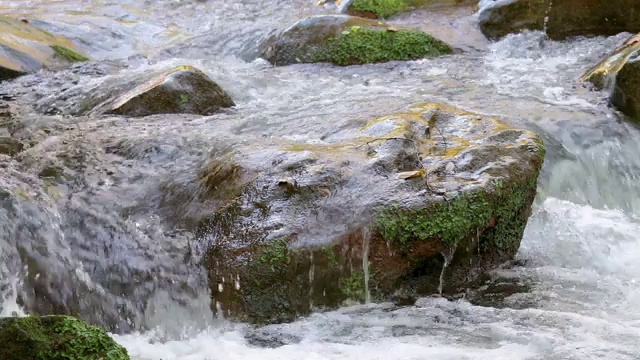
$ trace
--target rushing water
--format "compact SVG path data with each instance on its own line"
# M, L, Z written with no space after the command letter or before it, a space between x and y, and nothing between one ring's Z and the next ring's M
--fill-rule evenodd
M523 33L489 44L474 30L472 8L464 7L445 12L454 18L431 22L426 10L399 16L392 23L427 28L462 49L465 53L429 60L341 68L318 64L273 68L255 56L259 39L305 15L332 11L331 5L317 6L312 0L106 1L73 0L45 1L2 1L0 11L20 14L79 41L92 58L103 61L58 74L35 74L1 86L0 90L28 99L48 113L64 112L68 104L50 100L60 93L98 85L103 79L190 63L204 70L232 95L238 107L210 117L158 116L138 120L71 118L25 112L21 121L37 128L41 122L63 131L43 142L38 151L53 154L60 139L71 142L90 154L83 177L85 183L69 201L56 203L44 185L21 166L4 166L0 181L3 190L23 191L38 203L12 203L14 214L1 225L0 254L0 314L21 313L16 300L25 280L20 251L31 252L43 275L60 287L58 302L71 302L70 288L88 289L105 295L79 302L80 309L100 309L98 317L107 323L116 322L124 334L113 336L128 349L133 359L484 359L533 360L640 359L640 181L640 131L607 105L607 93L588 91L576 82L582 72L629 36L551 42L538 32ZM494 282L507 284L511 293L480 305L428 297L407 308L373 303L313 315L292 323L255 328L211 316L206 282L197 268L185 263L183 257L189 246L189 235L170 231L171 224L156 214L159 202L151 190L166 177L181 179L181 174L201 162L218 141L248 147L277 138L313 143L336 140L341 129L353 128L368 119L421 101L441 100L471 111L501 116L519 126L533 129L543 135L549 152L539 182L539 193L515 267L496 271ZM126 144L134 155L125 164L96 149L113 144ZM107 250L95 245L108 238L116 247ZM120 281L117 294L105 286ZM129 276L139 280L133 285L122 281ZM130 323L127 329L119 322L124 317Z

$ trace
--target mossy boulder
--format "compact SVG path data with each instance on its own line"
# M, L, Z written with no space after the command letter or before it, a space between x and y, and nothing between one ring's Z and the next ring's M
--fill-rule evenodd
M567 0L563 1L543 0L484 0L480 2L479 23L484 34L491 39L497 39L511 33L516 33L522 30L546 30L547 35L552 39L560 40L572 36L582 36L613 35L622 32L640 32L640 0Z
M24 145L17 140L10 137L4 136L0 136L0 154L8 155L13 156L20 152L24 149Z
M75 360L99 359L104 360L128 360L127 351L110 338L104 330L88 325L82 321L72 317L64 316L45 316L39 317L32 316L28 317L22 317L0 318L0 359L7 360Z
M108 99L96 107L94 111L98 112L138 117L156 114L183 113L205 115L211 114L223 108L231 107L235 105L230 96L203 72L191 66L179 66L167 71L148 75L124 84L117 82L108 86L97 94L89 94L83 110L91 109L98 100ZM116 91L116 96L111 95Z
M68 40L51 34L32 25L28 21L0 15L0 81L13 78L28 73L37 71L44 68L54 69L75 62L89 60L81 54L75 45Z
M346 0L337 2L340 9L350 15L376 19L384 19L413 8L418 8L444 5L448 6L453 5L457 5L466 2L471 2L468 0Z
M518 249L536 191L536 183L545 153L541 139L532 132L511 128L501 120L471 113L439 103L427 103L373 120L360 128L352 129L338 142L323 145L280 142L272 149L235 148L232 162L226 155L213 163L228 162L238 167L233 177L214 175L199 183L203 190L188 189L188 193L203 193L205 189L227 188L234 183L234 197L214 192L210 201L203 204L197 218L189 220L205 253L203 257L213 298L212 308L232 318L261 323L287 321L316 309L334 308L345 304L433 294L453 294L464 290L482 273L512 259ZM214 169L232 167L216 165Z
M581 78L582 81L590 82L594 88L599 90L606 89L611 90L611 102L622 111L629 116L640 121L640 78L640 34L631 37L624 42L621 46L616 49L607 57L586 72Z
M265 40L261 46L263 50L262 57L275 65L287 65L297 63L304 63L325 62L343 66L394 61L403 61L440 56L451 52L451 48L446 44L419 30L405 29L397 29L378 21L344 15L324 15L309 17L298 22L289 28Z

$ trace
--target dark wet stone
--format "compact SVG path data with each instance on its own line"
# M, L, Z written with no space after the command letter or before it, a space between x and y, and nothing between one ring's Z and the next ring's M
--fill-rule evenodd
M640 31L640 0L567 0L563 1L545 0L517 0L515 1L504 1L489 5L482 9L479 15L479 24L484 34L491 39L496 39L511 33L516 33L522 30L543 30L545 26L545 18L549 18L546 24L546 33L552 39L560 40L572 36L580 36L613 35L623 32L630 32L634 33Z

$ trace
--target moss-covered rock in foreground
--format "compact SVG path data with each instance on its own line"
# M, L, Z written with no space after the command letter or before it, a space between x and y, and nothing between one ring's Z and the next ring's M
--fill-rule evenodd
M279 34L271 37L262 44L264 58L276 65L286 65L296 63L326 62L344 66L371 63L412 60L437 56L450 53L451 49L448 45L419 30L396 29L378 21L343 15L328 15L324 16L313 16L300 21Z
M361 128L351 130L343 141L325 145L285 143L278 149L250 151L237 159L259 158L261 166L252 161L241 163L244 172L254 174L235 198L227 198L222 204L220 195L214 195L218 207L198 222L196 233L207 249L204 259L213 298L212 307L229 317L262 323L287 321L316 309L329 308L367 300L386 301L400 294L405 297L436 294L455 294L465 290L479 275L511 259L517 252L536 192L537 179L545 154L544 147L538 136L526 130L512 129L498 119L471 113L442 104L427 103L373 120ZM224 187L226 181L214 180Z
M62 37L55 36L24 21L6 16L0 16L0 81L13 78L28 73L37 71L43 68L57 68L75 62L88 60L85 56L80 54L72 42Z
M95 111L128 116L145 116L154 114L183 113L206 115L213 113L223 108L230 107L235 105L230 96L203 72L190 66L179 66L170 70L157 74L141 82L136 81L132 83L121 86L125 91L109 99L97 107ZM107 96L112 94L105 92Z
M640 32L640 1L634 0L566 0L562 1L546 0L517 0L513 1L482 1L479 16L479 24L484 34L491 39L496 39L511 33L515 33L525 29L534 30L545 30L550 38L559 40L571 36L588 35L613 35L622 32Z
M582 76L581 80L591 82L596 89L612 89L611 102L628 116L640 121L640 34L631 37L615 50L606 58L590 69Z
M128 360L129 358L125 349L113 341L104 330L89 325L75 318L66 316L45 316L39 317L32 316L19 318L15 317L9 318L0 318L0 359L9 360Z

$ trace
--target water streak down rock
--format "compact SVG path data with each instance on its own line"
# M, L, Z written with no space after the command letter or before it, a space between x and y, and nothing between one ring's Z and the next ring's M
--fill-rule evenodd
M287 321L318 308L331 308L354 302L388 300L398 294L402 297L463 291L481 273L511 259L518 250L536 190L537 177L546 152L540 138L532 132L510 128L497 119L474 114L442 104L428 103L371 121L342 142L322 145L283 143L277 148L246 153L231 159L227 156L212 159L202 173L202 178L213 179L206 186L212 190L204 198L216 204L217 212L193 219L208 271L214 310L233 318L263 323ZM211 177L206 177L207 168L215 169Z
M483 32L488 38L497 39L511 33L515 33L525 29L532 30L546 30L546 34L552 39L559 40L572 36L614 35L623 32L640 32L640 0L634 0L491 0L482 0L479 15L479 23Z

